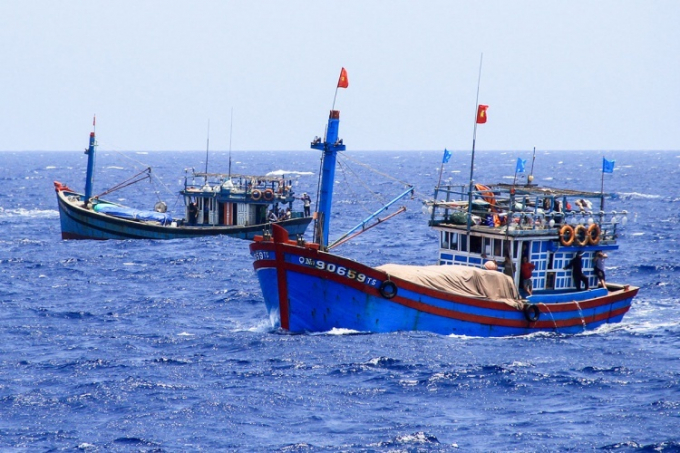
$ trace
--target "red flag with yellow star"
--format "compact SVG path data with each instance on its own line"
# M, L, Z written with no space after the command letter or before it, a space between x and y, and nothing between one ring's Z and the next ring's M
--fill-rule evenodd
M347 72L344 66L341 70L341 72L338 83L337 87L340 88L347 88L348 86L348 81Z
M487 120L487 116L486 112L488 108L488 105L478 105L477 120L475 121L479 124L487 123L486 122Z

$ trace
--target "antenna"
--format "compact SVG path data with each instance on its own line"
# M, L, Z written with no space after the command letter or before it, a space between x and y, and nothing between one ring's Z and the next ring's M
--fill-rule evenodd
M229 151L228 172L229 176L231 179L231 174L232 160L231 156L232 146L232 142L233 120L233 107L231 109L230 120L230 124L229 145Z
M205 174L206 184L207 182L208 165L209 157L209 145L210 125L210 119L208 120L207 135L206 155L205 164Z

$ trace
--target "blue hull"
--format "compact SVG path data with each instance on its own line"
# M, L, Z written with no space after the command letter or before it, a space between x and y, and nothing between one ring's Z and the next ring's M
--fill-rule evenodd
M224 235L237 238L251 240L257 235L261 235L264 229L270 228L268 224L261 224L245 226L188 226L184 225L176 226L144 222L116 217L96 212L82 207L80 202L71 202L69 198L79 198L83 196L79 193L58 190L57 195L62 235L62 239L94 239L98 240L119 239L154 239L161 240ZM293 235L303 234L311 221L311 217L286 220L278 223Z
M250 247L267 310L274 326L293 332L323 332L338 328L366 332L427 331L445 335L452 334L484 337L522 335L540 332L578 333L609 323L620 322L638 291L636 287L617 287L572 293L569 302L553 302L560 299L554 295L534 295L529 302L539 310L538 320L529 321L526 313L502 302L470 298L424 287L387 275L381 271L344 258L284 241L257 240ZM379 289L387 279L397 285L397 295L388 299Z

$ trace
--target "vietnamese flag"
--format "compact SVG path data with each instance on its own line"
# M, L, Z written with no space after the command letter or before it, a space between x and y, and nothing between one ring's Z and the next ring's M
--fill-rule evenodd
M477 118L476 123L481 124L486 123L487 120L487 116L486 112L488 108L488 105L478 105L478 107Z
M342 67L337 87L340 88L348 88L348 80L346 68Z

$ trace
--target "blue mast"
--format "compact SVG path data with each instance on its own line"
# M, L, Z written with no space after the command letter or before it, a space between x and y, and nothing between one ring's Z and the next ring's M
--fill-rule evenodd
M336 110L331 110L329 117L325 141L318 139L311 143L311 148L323 151L322 162L322 173L317 218L315 225L314 241L319 244L321 248L326 249L328 245L328 237L335 172L337 152L346 150L342 140L338 138L339 122L340 112Z
M85 194L84 202L87 204L92 196L92 191L94 171L95 159L95 149L96 145L95 136L95 132L91 132L90 136L89 147L85 152L88 156L88 160L86 177Z

